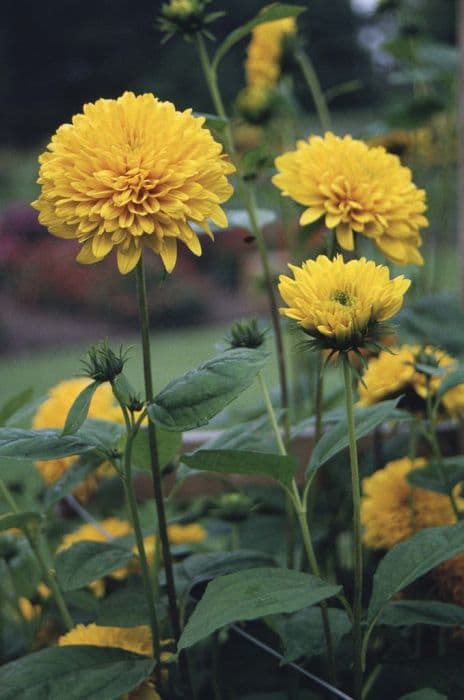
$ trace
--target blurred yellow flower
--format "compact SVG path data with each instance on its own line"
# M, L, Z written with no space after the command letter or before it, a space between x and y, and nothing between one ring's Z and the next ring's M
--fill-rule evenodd
M22 616L27 622L31 622L40 616L42 610L40 605L33 605L28 599L24 597L20 597L18 600L18 605Z
M170 543L176 545L201 543L207 536L207 532L203 526L197 523L192 523L184 525L175 523L168 526L168 535Z
M227 226L227 219L220 205L229 199L233 190L226 176L236 170L209 131L203 127L205 118L193 116L191 110L177 111L172 103L159 101L151 94L137 95L127 92L117 99L103 99L84 105L83 113L73 116L71 124L63 124L52 138L47 150L40 157L39 182L42 193L32 205L40 211L39 220L53 234L59 237L77 240L82 246L77 261L86 264L95 263L103 259L115 246L119 271L123 274L130 272L140 259L143 244L160 255L167 272L172 272L176 262L178 239L196 255L201 255L201 243L191 225L196 223L212 237L209 220L222 227Z
M59 429L64 427L66 417L74 401L82 390L91 382L89 378L76 378L62 381L48 391L48 396L38 409L33 418L32 425L34 429ZM120 423L124 422L122 411L115 401L110 384L106 383L99 386L93 396L89 409L88 418L110 421ZM56 482L75 462L77 457L71 456L44 461L37 461L35 465L48 486ZM86 500L91 493L97 486L100 479L115 473L108 463L105 463L86 478L76 489L73 493L81 500Z
M279 291L288 308L281 308L280 313L296 321L309 335L323 341L325 347L341 350L362 347L364 341L373 332L373 326L390 318L401 308L404 295L411 283L401 275L391 280L388 268L376 264L363 258L345 263L341 255L332 260L322 254L314 260L309 259L300 267L288 264L294 275L294 279L281 275L279 279Z
M390 462L371 476L364 479L362 483L363 494L361 504L361 519L364 530L363 540L367 547L378 549L388 549L411 536L416 532L424 528L442 526L455 523L456 519L448 495L438 493L420 488L415 488L407 481L407 474L412 470L422 468L426 463L424 459L418 459L411 461L408 457ZM464 499L460 497L461 484L454 488L454 493L458 507L464 507Z
M423 259L417 248L422 244L419 230L429 223L424 215L426 209L425 191L417 188L413 183L410 169L401 165L399 158L386 152L383 147L369 147L364 143L347 135L342 139L328 131L324 137L312 136L306 141L298 141L296 150L284 154L276 159L278 174L273 177L274 184L287 196L306 207L300 219L300 225L309 224L323 218L328 229L335 229L339 245L346 250L354 250L354 234L358 233L373 239L380 250L391 260L399 264L423 264Z
M418 345L404 345L391 348L391 352L381 351L378 356L370 359L362 380L358 382L359 406L369 406L383 400L405 394L405 405L413 410L422 409L429 390L434 395L437 391L445 376L455 368L457 360L440 349L429 346L422 347ZM442 398L442 406L447 415L453 418L458 418L464 414L464 384L460 384L447 391ZM415 366L418 360L440 371L449 368L443 373L428 377L422 372L416 371Z
M248 85L258 86L269 88L273 87L279 79L281 71L281 60L285 38L296 34L296 19L292 17L264 23L257 26L253 29L251 41L248 47L245 65L246 78Z

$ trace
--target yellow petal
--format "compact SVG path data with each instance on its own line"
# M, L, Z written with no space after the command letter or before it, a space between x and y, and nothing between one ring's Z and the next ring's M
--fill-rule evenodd
M163 244L160 251L160 255L167 272L170 273L174 268L176 263L177 257L177 242L176 238L172 237L167 237L163 239Z
M336 230L336 234L337 240L340 246L346 250L354 250L354 236L350 224L346 223L342 223L337 226Z

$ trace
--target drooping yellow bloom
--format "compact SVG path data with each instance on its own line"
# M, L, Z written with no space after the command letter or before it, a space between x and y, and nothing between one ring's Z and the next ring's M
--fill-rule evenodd
M314 260L309 259L300 267L289 265L295 279L282 275L279 279L279 291L288 308L281 308L279 313L295 320L310 335L323 340L326 347L341 350L346 350L362 346L364 340L372 331L372 325L390 319L402 306L404 295L411 283L401 275L391 280L388 268L376 264L363 258L345 263L341 255L332 260L321 254Z
M64 427L66 417L74 401L80 393L91 381L86 378L77 378L63 381L48 390L48 397L39 407L32 421L33 429L59 429ZM88 418L123 423L123 414L115 400L109 382L99 386L93 396L88 413ZM76 461L77 457L71 456L44 461L36 461L36 466L47 485L55 483ZM108 464L104 464L86 478L76 489L73 494L84 501L97 486L100 479L115 472Z
M176 262L178 240L182 241L195 255L201 255L201 244L191 225L196 223L212 237L209 220L224 228L228 221L220 206L233 192L226 176L236 170L207 129L203 127L204 117L193 117L191 109L179 113L171 102L160 102L152 94L136 95L127 91L118 100L104 99L84 105L83 113L73 116L71 124L65 124L59 128L39 160L41 165L38 182L41 186L41 195L32 205L40 211L39 221L58 237L78 240L82 247L76 260L85 264L98 263L116 247L119 271L123 274L130 272L140 259L143 244L161 256L166 271L171 272Z
M281 70L281 62L284 40L296 33L296 18L290 17L261 24L253 29L251 42L248 47L245 65L246 78L248 85L260 86L270 88L276 84L280 76Z
M419 230L429 223L424 215L426 209L425 192L414 185L410 169L401 165L399 158L386 152L383 147L369 147L364 143L347 135L342 139L327 131L324 137L312 136L306 141L298 141L296 150L284 154L276 159L276 166L279 172L273 179L274 184L287 196L306 207L300 219L300 225L309 224L323 218L328 229L335 229L338 243L346 250L354 250L354 234L358 233L373 239L380 250L391 260L399 264L423 264L423 259L417 248L422 244Z
M361 504L361 519L364 529L363 539L367 546L376 549L388 549L411 536L416 532L424 528L442 526L455 523L456 519L448 495L438 493L410 485L406 477L411 470L423 467L426 463L424 459L418 459L411 461L408 457L387 463L384 468L377 471L369 477L362 480L363 494ZM458 484L453 491L459 508L464 505L464 499L459 496L461 485Z
M378 356L370 359L362 381L358 382L359 406L369 406L388 398L393 398L405 393L405 404L412 409L422 409L428 393L435 395L445 376L455 368L456 360L445 352L440 349L430 346L422 347L418 345L402 345L402 347L392 348L391 352L381 351ZM442 398L442 406L445 412L454 419L464 415L464 384L460 384L447 391ZM416 370L415 366L418 361L426 362L429 366L436 366L438 373L448 368L446 372L427 377L424 373Z

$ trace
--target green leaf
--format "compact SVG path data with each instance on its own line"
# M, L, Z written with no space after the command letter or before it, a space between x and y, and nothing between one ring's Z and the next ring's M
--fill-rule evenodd
M63 436L75 434L83 424L87 417L90 405L95 392L101 383L95 381L85 387L79 394L74 401L68 413L62 433Z
M233 552L215 552L203 554L196 554L189 557L183 561L182 566L183 571L188 578L195 583L241 570L271 566L275 563L271 556L260 551L243 549Z
M62 436L60 430L28 430L16 428L0 428L0 458L10 458L22 460L27 459L36 459L43 460L59 458L74 455L82 454L94 448L95 444L89 444L89 440L77 435Z
M163 391L156 396L153 403L148 407L149 418L156 424L167 430L180 432L205 425L218 413L250 386L258 372L262 369L268 358L268 354L258 350L242 349L233 349L201 365L196 369L188 372L168 384Z
M349 434L346 417L344 417L338 424L331 428L324 434L315 447L312 453L306 472L306 478L312 478L316 471L331 458L349 445ZM355 414L356 436L358 440L371 432L379 425L386 421L402 417L401 414L395 410L400 398L396 399L380 402L374 406L355 409Z
M368 627L372 627L376 622L385 607L395 593L399 592L442 562L458 554L464 550L464 522L452 526L426 529L414 535L409 539L400 543L391 549L381 561L374 576L373 589L368 611L367 620Z
M96 621L96 625L108 626L131 627L146 624L149 618L149 614L144 591L142 583L138 582L117 590L102 600ZM137 604L133 603L137 600Z
M464 627L464 608L460 606L432 600L403 600L392 602L384 609L377 624L395 627L412 626L419 624L448 627Z
M104 452L110 452L117 448L118 444L125 433L125 428L122 424L96 419L87 419L79 430L77 435L90 444Z
M447 696L442 694L435 690L431 688L425 688L418 690L414 691L403 696L401 696L400 700L447 700Z
M239 424L223 431L218 435L203 445L203 449L236 449L249 450L261 452L272 452L276 450L277 446L274 434L270 428L269 417L267 413L253 421ZM276 411L276 418L278 422L283 415L283 411Z
M26 527L31 527L36 528L40 526L42 519L42 517L40 513L33 511L24 511L16 513L9 513L0 516L0 531L4 531L13 528L18 528L23 529Z
M161 468L165 466L173 460L180 451L182 443L182 432L165 431L157 427L155 428L157 443L159 463ZM141 428L138 433L133 443L132 456L133 465L142 469L151 470L151 453L149 447L148 432L147 428Z
M271 628L278 634L282 641L284 654L281 665L292 662L304 657L308 660L316 656L324 655L326 651L326 641L320 608L312 607L301 610L290 615L274 616L267 621ZM342 638L351 632L351 623L346 613L342 609L328 609L333 646L335 650Z
M52 506L74 490L92 471L102 464L102 457L91 452L82 456L66 470L62 477L57 481L45 492L43 504L46 511Z
M439 402L446 393L448 391L456 386L464 383L464 367L459 367L452 372L444 377L440 384L435 397L436 402Z
M436 460L430 460L428 464L420 468L413 470L407 474L407 479L410 484L417 488L422 488L440 493L447 494L450 487L453 487L464 480L464 456L455 456L457 457L442 458L441 463L443 471L446 475L446 484L444 481L438 468Z
M257 568L237 572L214 579L207 587L205 592L190 618L179 641L178 649L188 648L224 626L237 621L250 620L281 612L292 612L317 603L340 592L340 586L331 585L316 577L293 570L274 568Z
M296 17L303 12L306 8L299 6L276 3L263 9L256 17L230 33L216 51L212 63L213 68L216 70L220 62L233 46L248 35L255 27L266 22L282 19L289 17Z
M33 389L29 388L17 394L4 403L0 409L0 425L4 425L18 411L22 408L32 399L33 393Z
M154 665L153 660L118 649L109 649L81 645L49 648L27 655L0 668L0 700L64 700L83 700L115 700L140 685L150 674Z
M276 454L237 450L199 450L191 454L182 456L182 460L188 467L202 471L210 471L222 473L251 474L265 475L273 478L289 488L299 465L295 458Z
M77 590L123 566L134 557L130 551L111 543L84 541L75 544L58 554L55 561L56 572L60 585L64 591Z

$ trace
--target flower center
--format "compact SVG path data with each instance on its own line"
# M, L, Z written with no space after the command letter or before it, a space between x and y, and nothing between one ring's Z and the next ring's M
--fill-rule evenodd
M353 306L354 301L350 295L346 292L342 290L336 290L332 298L332 300L338 303L343 306Z

